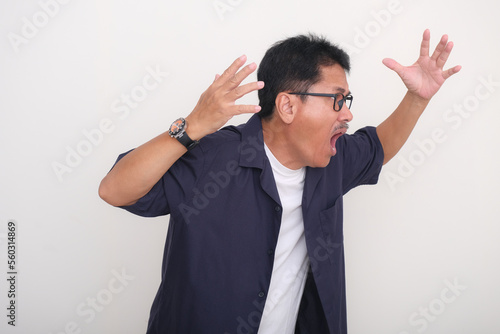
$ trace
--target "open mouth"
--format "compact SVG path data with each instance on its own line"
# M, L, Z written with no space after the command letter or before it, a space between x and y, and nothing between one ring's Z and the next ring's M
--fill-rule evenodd
M330 144L332 151L332 155L335 155L337 153L336 148L336 143L337 139L341 137L344 134L342 133L338 133L333 136L332 136L330 140Z
M337 153L336 148L336 142L341 136L345 134L348 128L348 124L344 124L334 130L334 133L330 140L330 144L332 152L332 155L335 155Z

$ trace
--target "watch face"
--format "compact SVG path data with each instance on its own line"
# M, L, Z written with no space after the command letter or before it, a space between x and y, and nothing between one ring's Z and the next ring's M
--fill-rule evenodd
M185 123L184 119L177 119L171 126L169 131L171 135L175 135L174 136L180 132L184 127Z

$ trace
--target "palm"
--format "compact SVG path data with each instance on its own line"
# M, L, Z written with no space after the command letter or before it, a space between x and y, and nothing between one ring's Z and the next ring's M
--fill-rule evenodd
M398 74L410 92L426 100L430 99L440 88L446 80L452 75L458 72L462 66L456 66L443 72L443 68L450 54L453 47L453 43L448 41L448 37L444 35L430 58L429 55L429 49L430 33L427 29L424 33L420 51L420 55L417 61L412 66L403 66L394 60L389 58L384 59L383 63Z

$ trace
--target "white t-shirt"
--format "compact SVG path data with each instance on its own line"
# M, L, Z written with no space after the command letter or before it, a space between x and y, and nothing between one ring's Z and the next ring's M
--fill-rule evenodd
M299 307L306 279L309 264L304 233L304 227L302 211L302 199L305 177L305 168L294 170L289 169L281 164L273 155L268 147L264 145L266 153L272 168L282 206L282 219L277 244L275 251L275 256L270 286L267 297L258 334L294 334L295 326Z

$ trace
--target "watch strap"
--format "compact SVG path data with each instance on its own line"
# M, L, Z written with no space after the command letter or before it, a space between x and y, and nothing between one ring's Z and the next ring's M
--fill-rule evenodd
M189 150L196 146L198 143L198 141L195 141L190 138L184 130L180 135L175 138Z

